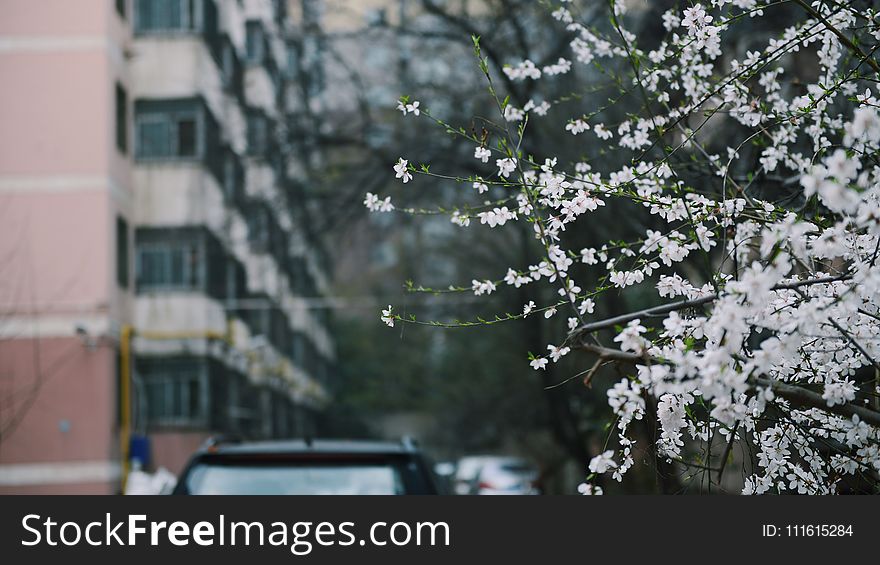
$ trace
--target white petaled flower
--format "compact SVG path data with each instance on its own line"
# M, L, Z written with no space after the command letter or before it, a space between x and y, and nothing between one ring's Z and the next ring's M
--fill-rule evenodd
M566 125L565 130L569 132L573 135L578 135L588 130L589 128L589 124L583 120L579 119L570 122Z
M539 116L545 116L549 111L551 107L550 103L546 101L543 101L537 104L534 100L530 100L523 108L524 111L533 113Z
M572 65L571 61L563 58L559 58L557 62L554 64L543 67L543 74L551 76L569 73L568 72L571 70Z
M541 357L533 359L530 363L531 367L535 370L545 370L548 363L548 360L545 358L539 358Z
M570 348L566 346L558 347L551 344L546 347L549 351L549 355L554 363L558 362L562 357L566 355L570 352Z
M579 312L581 315L590 314L594 313L595 309L595 303L591 298L586 298L580 303L579 308Z
M499 175L504 178L508 178L512 172L516 171L517 163L516 159L512 158L505 158L496 160L496 165L499 171Z
M613 133L605 128L604 124L596 124L593 129L595 135L603 140L607 140L613 137Z
M365 197L364 204L371 212L390 212L394 210L394 206L391 202L391 197L386 197L385 199L381 199L375 194L368 192Z
M516 212L512 211L505 206L500 208L495 208L490 211L478 213L477 215L480 219L480 224L486 224L492 228L505 225L506 222L517 218Z
M395 319L392 313L392 305L388 305L388 309L382 310L381 320L390 327L394 327L394 323Z
M857 389L852 381L846 380L839 382L826 383L822 397L826 400L828 406L832 406L840 404L845 404L854 400L856 395Z
M531 79L536 80L541 77L541 70L537 68L533 62L527 59L516 66L505 66L502 71L512 80L520 80Z
M479 296L485 294L487 295L490 294L496 290L496 286L493 282L488 280L484 281L472 280L472 289L475 295Z
M601 454L593 457L589 464L590 473L603 474L610 470L617 468L617 464L613 458L614 452L611 450L607 450Z
M580 483L577 488L578 492L582 495L594 495L596 496L605 494L602 488L598 486L587 483Z
M683 14L684 16L681 22L682 25L692 32L701 29L712 22L713 18L706 13L705 10L701 4L696 4L691 7L684 10Z
M527 317L536 307L536 305L534 301L529 301L529 303L525 305L524 304L523 313L523 317Z
M410 103L403 102L405 101L401 99L398 103L397 109L405 116L409 114L412 114L416 116L419 116L421 112L420 109L420 104L417 100Z
M647 347L647 341L640 336L648 331L646 328L639 323L641 322L637 319L629 322L625 328L614 338L614 341L620 343L621 350L626 351L630 351L641 354Z
M482 146L475 147L474 157L484 163L488 163L489 159L491 156L491 150Z
M504 116L505 120L509 122L519 122L524 120L526 112L522 109L515 107L509 104L505 109Z
M598 258L597 260L596 250L592 248L583 248L580 252L582 262L588 265L594 265L599 263Z
M396 174L396 178L402 179L404 184L408 183L414 177L408 170L408 161L402 158L401 157L395 166L394 165L394 170Z
M470 218L466 215L461 214L457 209L453 213L450 219L451 222L462 227L467 227L470 223Z

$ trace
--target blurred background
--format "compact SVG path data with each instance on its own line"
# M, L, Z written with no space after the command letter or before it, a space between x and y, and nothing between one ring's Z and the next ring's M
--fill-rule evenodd
M557 318L454 330L380 323L379 311L390 303L404 316L449 320L520 311L527 302L550 303L556 291L531 285L490 295L407 293L404 282L440 288L501 277L509 267L525 268L540 251L524 225L502 230L461 229L443 215L369 214L362 203L366 192L392 196L397 207L442 206L484 200L468 184L421 179L403 187L391 171L399 156L460 177L486 173L470 145L458 142L423 117L403 116L396 109L398 96L410 95L434 115L481 136L500 120L474 58L471 35L479 35L497 87L518 108L547 101L565 106L531 122L525 151L573 163L588 153L610 170L627 164L595 139L564 134L567 119L621 97L604 115L614 125L630 107L608 68L583 63L564 78L512 83L501 68L530 58L540 68L567 56L573 36L554 20L542 1L498 0L0 0L0 493L116 493L132 467L178 474L193 451L212 435L246 438L415 438L450 479L458 472L466 483L489 460L496 474L521 474L549 493L575 493L591 457L604 450L609 414L603 387L587 388L574 376L592 366L593 359L576 358L533 372L526 356L562 339L565 329ZM640 236L652 221L637 208L611 204L565 235L583 247ZM627 18L646 49L664 37L661 14L675 3L632 1ZM677 491L682 485L647 453L647 461L618 490ZM608 27L606 3L586 2L576 9L583 24ZM642 304L638 289L624 296L608 294L596 317ZM645 421L646 445L657 427Z

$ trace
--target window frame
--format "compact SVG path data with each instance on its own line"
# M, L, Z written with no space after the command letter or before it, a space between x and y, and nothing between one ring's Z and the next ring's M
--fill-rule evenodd
M209 0L159 0L168 3L169 7L165 12L166 21L157 23L151 22L151 27L145 27L141 15L141 7L144 2L153 2L157 0L134 0L133 21L134 32L139 35L162 34L186 34L204 31L204 2ZM170 7L175 1L178 6L179 11L178 15L180 26L170 26L172 11Z
M196 360L184 359L157 359L138 375L144 391L144 415L148 428L169 428L173 427L188 428L204 427L208 425L210 408L210 399L205 396L210 394L203 364Z
M136 284L137 292L168 292L179 291L190 292L194 291L201 292L204 288L204 280L205 262L203 249L198 241L154 241L138 244L136 252L137 271ZM144 257L145 253L161 253L161 259L163 263L163 272L168 275L164 281L144 281ZM184 252L181 273L181 283L173 280L174 263L173 254L177 251ZM192 253L194 250L196 254L195 267L192 261L187 259L187 252Z
M135 119L136 140L135 155L138 160L147 161L174 160L187 160L200 159L204 157L206 143L205 139L205 122L202 109L196 105L192 109L164 110L150 110L138 112ZM144 150L143 125L151 123L168 125L168 134L169 138L165 141L168 148L168 154L146 154ZM194 154L181 155L180 150L180 130L179 123L190 117L194 123Z

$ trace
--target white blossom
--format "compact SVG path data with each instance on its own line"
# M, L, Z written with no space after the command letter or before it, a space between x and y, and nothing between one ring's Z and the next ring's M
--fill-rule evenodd
M402 158L400 158L394 168L396 174L396 178L402 179L403 183L405 184L412 180L413 176L408 170L408 161Z

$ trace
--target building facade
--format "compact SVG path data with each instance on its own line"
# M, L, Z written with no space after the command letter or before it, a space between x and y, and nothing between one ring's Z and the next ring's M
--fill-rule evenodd
M286 2L269 0L85 0L81 2L0 0L4 17L0 19L0 114L5 125L0 134L0 213L10 219L0 223L0 279L7 281L0 295L0 492L118 492L131 459L178 471L192 451L212 433L255 438L292 437L313 434L313 416L328 399L324 389L332 371L334 348L323 309L312 307L327 289L327 258L308 225L298 161L285 129L288 88L286 30L289 25Z

